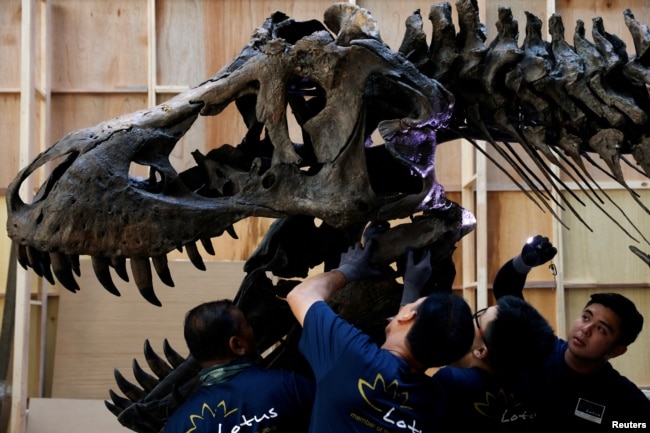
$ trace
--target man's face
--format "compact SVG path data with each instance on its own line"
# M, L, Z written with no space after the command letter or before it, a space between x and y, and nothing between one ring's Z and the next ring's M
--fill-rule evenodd
M591 304L585 308L579 316L574 322L568 334L568 341L569 349L574 356L588 360L600 360L613 357L618 355L617 351L621 346L618 342L620 334L620 317L610 309L600 304Z

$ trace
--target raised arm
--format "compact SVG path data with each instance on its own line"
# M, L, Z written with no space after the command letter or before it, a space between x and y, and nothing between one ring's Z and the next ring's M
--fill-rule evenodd
M523 291L528 273L533 268L549 261L556 255L557 249L553 246L548 237L537 235L525 244L522 249L521 253L516 256L504 264L498 271L493 284L493 292L496 299L506 295L511 295L524 299Z
M339 267L331 271L310 277L292 289L287 296L288 303L295 317L302 326L307 310L316 302L326 300L346 284L364 278L379 275L379 272L370 267L369 258L372 247L372 240L369 240L365 248L358 242L342 255Z

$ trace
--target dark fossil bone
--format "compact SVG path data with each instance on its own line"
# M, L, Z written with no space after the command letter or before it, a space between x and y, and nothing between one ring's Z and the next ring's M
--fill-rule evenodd
M647 213L648 209L622 177L621 162L632 165L641 173L650 174L650 126L647 115L650 104L650 34L628 9L622 14L634 42L635 55L629 55L622 40L606 32L603 21L595 17L589 42L583 22L578 20L572 46L567 42L561 17L553 14L548 23L552 41L542 39L540 19L526 12L525 40L518 44L519 28L509 8L500 7L496 38L489 43L474 0L457 0L458 33L453 23L450 3L433 4L427 16L434 26L429 45L419 10L408 17L405 38L395 53L381 39L378 25L367 10L345 3L330 6L321 21L296 22L279 11L269 17L238 56L210 79L160 105L67 134L20 172L7 191L7 230L14 243L18 262L54 284L55 279L71 291L78 291L79 255L90 255L97 278L107 290L118 296L111 272L128 282L127 259L136 285L147 301L159 305L152 283L152 267L166 285L174 286L165 254L183 247L197 269L205 268L196 245L200 242L208 253L214 253L211 239L227 233L236 238L233 223L251 216L278 218L266 238L246 263L247 275L235 299L253 323L267 367L303 368L294 346L299 333L282 297L314 266L335 267L341 252L359 237L368 221L412 219L380 235L372 260L380 269L397 262L397 270L359 288L343 291L331 305L380 340L383 318L396 307L400 286L395 283L407 248L431 249L434 272L431 289L449 290L454 273L451 257L456 242L475 227L473 216L447 200L433 168L437 144L459 138L490 143L517 175L506 173L541 209L553 212L552 202L580 217L579 199L550 168L554 165L576 183L592 203L613 202L587 172L587 163L594 164L623 186ZM108 406L123 424L139 432L158 431L169 413L195 385L197 364L172 353L168 366L145 345L152 376L135 364L137 386L115 373L125 399L112 391ZM170 165L169 153L198 117L217 115L234 102L248 130L238 145L218 145L206 154L194 151L195 167L179 173ZM58 162L30 204L20 199L19 188L37 168L52 162ZM302 130L303 143L293 143L288 132L288 107ZM130 176L127 170L132 162L151 168L147 180ZM650 244L643 233L625 231L616 215L607 216L632 239ZM529 155L537 170L531 170L519 155ZM268 271L283 279L274 285L265 275ZM372 143L373 132L378 130L385 143ZM632 246L630 251L645 260L644 253Z

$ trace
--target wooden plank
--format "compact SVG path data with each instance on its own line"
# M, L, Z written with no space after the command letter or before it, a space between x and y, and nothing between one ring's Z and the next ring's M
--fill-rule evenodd
M620 211L611 205L606 206L608 212L639 240L639 244L628 237L611 221L593 205L587 204L582 215L593 230L593 234L572 216L565 213L563 217L571 229L563 231L564 244L567 252L564 263L564 272L566 284L574 282L615 283L637 283L650 281L650 271L647 265L629 250L629 246L633 245L647 252L649 248L647 241L643 241L638 233L634 232L630 225ZM650 235L650 219L645 211L631 199L627 191L609 191L608 193L647 239ZM650 190L640 190L640 200L647 205L650 201Z
M52 0L52 34L57 36L53 38L52 49L54 53L52 83L53 88L74 88L119 89L147 85L147 53L146 0L117 0L108 2L101 0Z
M95 433L122 433L133 431L121 425L115 416L108 411L103 400L95 400L74 398L70 399L36 398L31 398L29 404L29 409L27 433L85 433L91 431Z
M20 37L21 15L21 0L3 0L2 8L0 8L0 41L0 59L4 59L0 64L0 88L10 89L9 88L18 90L20 86L20 68L16 67L21 55L21 41ZM7 113L5 110L1 112Z
M0 94L0 112L4 114L0 118L0 128L2 128L4 145L2 154L3 162L0 167L0 184L4 187L8 186L15 176L21 166L20 157L19 132L20 116L20 93L13 94Z
M166 287L154 276L154 286L163 306L157 307L147 303L140 295L133 283L125 283L113 277L122 297L115 297L102 288L95 278L89 260L81 260L81 276L78 280L81 290L74 294L63 290L60 296L52 388L52 398L76 398L107 399L109 388L118 391L113 375L113 369L117 368L128 380L132 380L132 360L137 359L141 366L147 369L143 353L144 340L149 339L154 350L164 357L161 345L166 337L174 349L186 357L187 351L183 336L183 321L185 312L201 302L223 298L233 298L244 276L241 262L206 262L207 272L197 271L188 261L170 261L170 269L177 287Z
M120 94L99 95L95 94L53 94L52 99L52 111L56 116L52 123L52 143L74 130L90 127L117 116L130 113L147 107L145 94L126 95Z
M487 244L490 255L488 277L489 282L493 282L497 272L501 265L519 253L528 238L539 234L549 237L554 242L552 230L552 217L548 212L544 213L520 192L489 192L487 217L490 229L487 238ZM532 270L528 278L529 282L544 281L554 281L546 266L540 266Z
M216 42L211 37L211 32L220 31L221 25L213 25L210 29L205 29L204 9L205 1L182 2L170 0L157 0L155 15L157 23L156 28L156 41L157 61L155 73L159 84L167 86L179 85L194 86L202 82L214 74L217 70L207 71L206 66L205 45ZM247 31L242 27L238 31L240 37L249 37L252 32L253 28ZM217 21L222 21L217 17L213 17Z

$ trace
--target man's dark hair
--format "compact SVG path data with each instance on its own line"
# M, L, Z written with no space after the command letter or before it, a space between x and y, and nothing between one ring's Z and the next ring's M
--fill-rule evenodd
M543 366L554 349L556 340L553 330L548 322L534 307L524 300L518 297L508 295L501 297L497 300L497 313L495 318L489 322L483 331L486 345L488 349L488 362L494 374L511 377L520 372L537 370Z
M607 308L611 309L620 319L620 335L617 343L627 346L635 341L643 326L643 317L637 309L634 303L629 299L624 296L617 293L599 293L590 295L590 299L586 304L585 308L594 303L602 305Z
M239 322L234 312L237 308L231 300L224 299L216 301L206 302L195 307L186 313L184 325L184 335L186 343L192 356L200 362L210 361L216 358L222 358L227 355L229 338L239 334Z
M470 349L474 336L474 328L471 310L466 301L458 295L437 292L430 295L417 307L415 320L406 337L407 342L414 357L427 368L447 365L463 356Z

